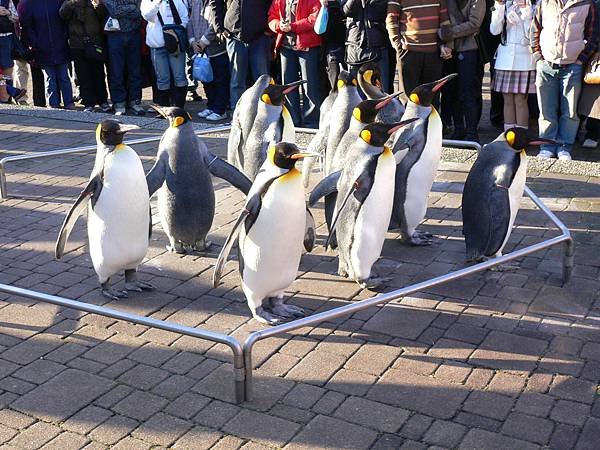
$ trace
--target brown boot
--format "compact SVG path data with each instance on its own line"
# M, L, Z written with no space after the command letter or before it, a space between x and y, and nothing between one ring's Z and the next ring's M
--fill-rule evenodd
M0 103L10 103L10 97L7 91L6 86L6 81L4 77L0 76Z

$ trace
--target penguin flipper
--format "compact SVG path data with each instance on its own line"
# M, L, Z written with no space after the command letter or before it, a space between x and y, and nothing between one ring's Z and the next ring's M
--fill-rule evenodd
M243 168L243 164L242 141L243 143L242 134L242 128L239 122L239 115L235 114L232 120L232 125L230 131L228 142L227 160L231 164L239 168Z
M64 254L64 249L69 236L77 221L80 216L86 209L91 199L92 207L94 206L99 196L103 186L101 176L97 175L90 180L69 211L60 229L55 248L55 255L56 259L61 259Z
M309 205L314 206L318 201L321 198L331 194L337 192L337 185L342 172L341 170L332 173L318 183L315 187L311 193L309 197Z
M156 161L154 165L146 176L147 183L150 197L162 186L165 180L166 174L166 163L165 158L161 156ZM167 153L163 154L167 157L168 157Z
M248 177L247 177L234 166L221 159L217 156L210 152L207 152L208 162L208 168L211 174L226 181L247 195L250 190L252 183Z
M304 241L303 240L304 247L307 252L311 252L315 246L316 238L316 227L313 215L307 207L306 210L306 223Z
M226 262L230 252L241 230L241 227L250 213L247 209L244 209L238 218L231 231L218 257L213 274L213 287L216 288L220 284L220 280L222 276L223 268Z

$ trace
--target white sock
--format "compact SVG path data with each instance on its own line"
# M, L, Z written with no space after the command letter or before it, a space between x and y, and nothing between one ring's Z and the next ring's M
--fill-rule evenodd
M505 123L504 126L504 131L506 131L510 129L515 127L517 125L513 124L509 124Z

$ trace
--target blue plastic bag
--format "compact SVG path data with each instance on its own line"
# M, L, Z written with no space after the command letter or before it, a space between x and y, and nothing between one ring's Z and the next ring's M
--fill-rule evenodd
M198 54L194 56L192 75L194 80L199 81L204 83L208 83L213 81L213 71L210 62L209 58L204 54Z
M320 35L326 32L328 21L328 8L325 6L321 6L314 25L314 32L319 35Z

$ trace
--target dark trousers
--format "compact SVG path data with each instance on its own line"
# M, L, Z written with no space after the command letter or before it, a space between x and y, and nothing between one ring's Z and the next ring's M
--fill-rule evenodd
M229 106L230 96L230 72L228 55L225 53L220 55L209 58L213 73L213 81L209 83L203 83L204 88L207 98L207 108L220 115L224 114Z
M403 57L398 62L401 72L401 76L403 80L404 91L407 96L418 86L425 83L429 83L437 80L441 78L442 74L443 61L437 51L433 52L423 52L407 51ZM439 95L437 95L433 103L436 108L439 104Z
M477 131L479 119L481 112L481 86L480 77L481 71L478 50L475 49L458 53L453 59L455 60L458 77L447 84L443 94L449 96L448 100L450 104L451 115L453 124L457 133L466 132L465 138L468 140L478 140L478 133Z
M80 83L80 95L83 103L86 107L90 106L101 105L107 102L108 97L105 79L105 70L103 62L85 57L84 49L72 49L71 52L74 62L75 72Z
M39 66L30 65L32 81L33 89L33 101L35 106L42 107L46 107L46 100L45 91L44 76L42 71Z
M128 100L130 101L140 100L142 95L141 80L141 37L138 30L127 32L116 31L107 33L107 43L110 69L109 72L109 87L112 101L115 103L123 103Z
M588 116L586 123L586 138L592 139L596 141L600 140L600 120Z

